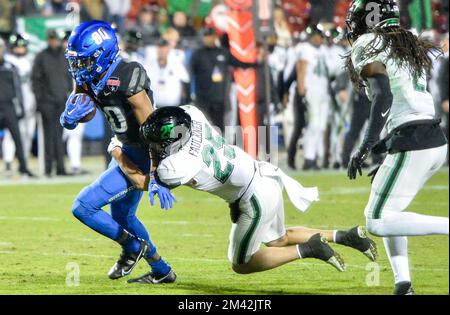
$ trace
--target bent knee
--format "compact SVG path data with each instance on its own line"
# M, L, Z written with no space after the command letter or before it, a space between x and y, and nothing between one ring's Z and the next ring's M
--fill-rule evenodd
M88 211L87 210L80 201L79 199L76 199L73 204L72 208L72 212L73 216L79 219L86 215Z
M72 212L73 216L80 220L83 218L91 216L91 215L99 210L101 210L94 207L89 206L82 200L78 198L74 201L72 208Z
M383 219L377 219L369 218L367 219L366 220L366 227L369 233L376 236L386 236L384 235L385 233L384 228Z
M288 234L293 232L288 229L286 232L286 234L280 238L270 242L264 244L268 247L284 247L288 245Z

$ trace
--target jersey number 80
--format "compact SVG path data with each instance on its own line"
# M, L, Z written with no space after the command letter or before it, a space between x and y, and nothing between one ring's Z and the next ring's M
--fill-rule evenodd
M103 28L99 28L96 32L92 33L92 38L97 45L99 45L105 40L111 39L110 38L110 37Z

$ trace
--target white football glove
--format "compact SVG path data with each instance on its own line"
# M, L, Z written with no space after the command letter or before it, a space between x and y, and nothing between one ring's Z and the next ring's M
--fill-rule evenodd
M117 147L122 148L123 144L122 143L117 137L118 136L113 136L115 137L112 137L108 147L107 150L108 153L111 154L113 150Z

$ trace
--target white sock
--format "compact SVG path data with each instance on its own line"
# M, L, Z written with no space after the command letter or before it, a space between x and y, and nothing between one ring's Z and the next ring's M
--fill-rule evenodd
M395 282L396 284L400 282L407 281L411 282L410 272L409 268L408 251L408 244L407 237L384 237L383 240L385 246L386 252L390 262L394 275Z
M296 245L296 248L299 258L302 259L301 253L300 252L299 245Z
M336 235L338 231L339 230L333 230L333 243L336 243Z
M69 136L67 143L67 151L70 162L72 168L80 168L81 166L82 145L82 138L80 138L76 136Z
M409 212L391 212L384 214L383 218L379 219L368 219L367 224L369 231L373 234L381 236L411 236L436 235L449 235L449 218L444 217L430 216Z

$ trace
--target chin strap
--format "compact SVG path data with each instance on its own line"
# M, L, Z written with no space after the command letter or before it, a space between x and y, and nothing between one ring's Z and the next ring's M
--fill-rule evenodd
M90 87L97 97L104 88L105 86L107 81L118 65L122 60L122 58L121 57L117 57L109 67L105 74L98 83L99 84L90 83Z

